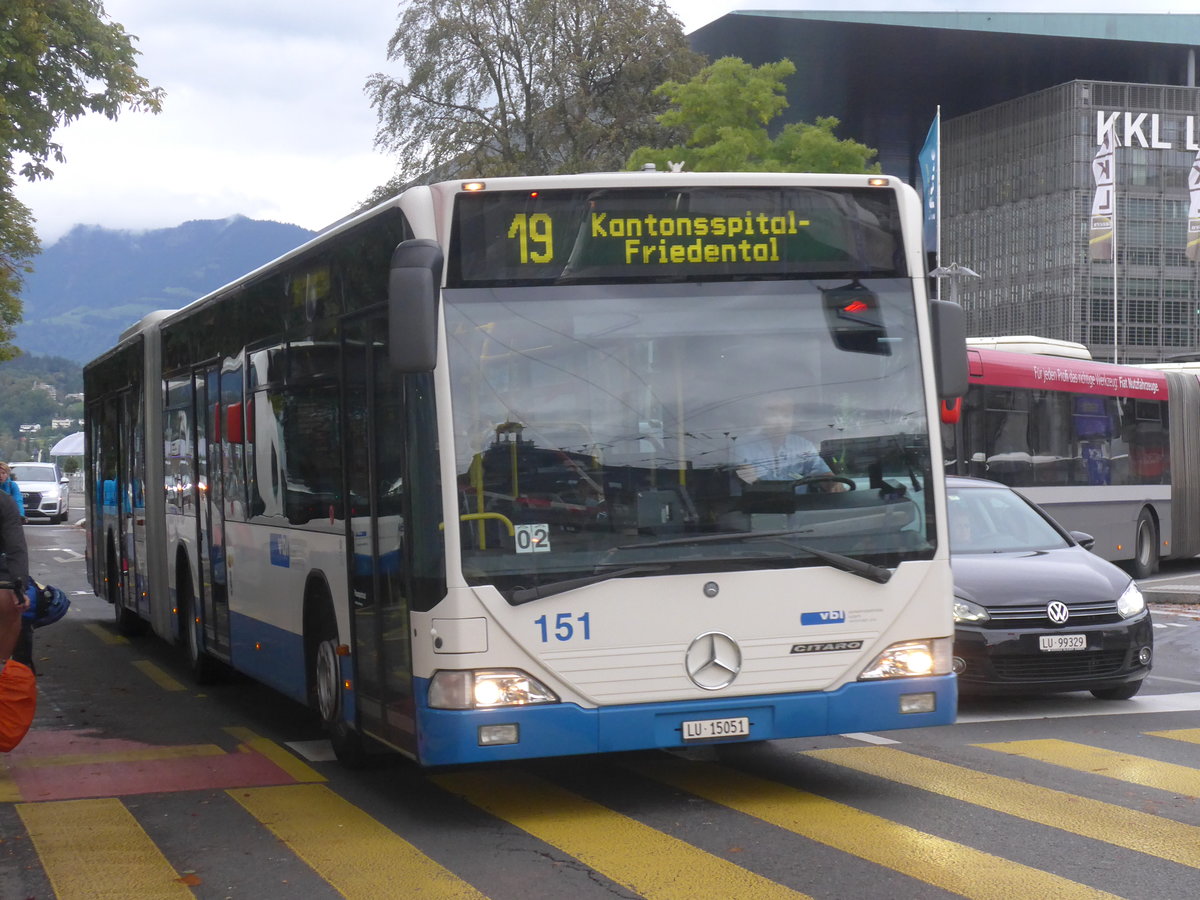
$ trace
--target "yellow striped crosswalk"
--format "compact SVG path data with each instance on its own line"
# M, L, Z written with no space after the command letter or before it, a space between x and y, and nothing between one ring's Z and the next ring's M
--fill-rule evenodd
M395 897L428 897L476 900L485 896L325 786L317 784L302 784L277 787L233 790L228 793L348 900L380 898L382 886L388 886Z
M1180 765L1057 739L1041 739L980 744L976 746L1047 763L1065 768L1193 797L1200 797L1200 770Z
M1015 897L1100 898L1114 895L1031 868L804 791L706 763L680 764L678 760L663 759L633 766L640 773L770 823L794 833L966 897L984 900L1010 900Z
M579 796L535 777L507 772L501 780L486 772L470 772L435 777L437 784L586 863L610 879L652 900L692 900L699 896L752 900L775 898L801 899L804 895Z
M813 865L836 866L840 857L882 886L899 874L936 892L980 900L1045 897L1061 900L1112 898L1102 868L1070 866L1071 877L1038 868L1058 854L1034 851L1020 858L945 827L961 815L916 827L823 795L753 773L753 758L741 758L739 768L667 754L644 753L608 758L597 764L630 791L646 784L620 778L629 771L690 797L689 813L736 830L752 819L758 841L773 828L781 852L819 862L780 869L799 879ZM1047 786L1055 771L1163 792L1165 800L1200 797L1200 769L1064 739L983 742L972 746L1027 762L1042 773L1029 781L941 760L899 745L838 747L803 751L800 756L835 779L852 771L872 780L856 781L897 809L917 789L923 816L940 804L970 805L974 816L996 814L987 826L1051 829L1077 852L1083 841L1144 857L1147 872L1173 863L1176 894L1157 892L1153 896L1200 896L1200 823L1185 813L1170 819L1171 803L1121 805ZM597 883L652 900L808 898L828 898L829 884L775 881L753 867L767 856L704 848L604 804L604 784L577 792L555 783L558 767L530 763L415 775L424 786L460 798L510 829L505 840L547 859L574 858ZM416 843L331 789L324 775L278 745L243 728L226 728L240 752L259 755L292 782L229 788L202 801L225 804L224 826L269 832L290 855L297 872L322 881L347 900L395 896L487 900L486 864L455 871L459 855ZM15 811L57 900L193 897L200 879L156 845L142 803L117 798L29 801L42 773L57 766L156 764L228 757L220 745L196 745L38 757L9 772L0 761L0 803ZM1145 732L1151 738L1200 744L1200 728ZM420 821L421 809L407 809L407 828ZM8 896L0 868L0 897Z
M930 792L1146 854L1200 868L1200 827L1176 822L1135 810L946 763L888 747L863 747L808 751L806 755Z
M192 898L193 894L132 815L118 799L98 799L18 804L17 810L33 843L58 900L124 900L135 897L145 900Z

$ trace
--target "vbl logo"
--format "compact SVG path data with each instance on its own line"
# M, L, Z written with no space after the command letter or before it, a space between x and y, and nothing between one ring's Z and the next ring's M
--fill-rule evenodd
M810 612L802 613L801 618L801 625L814 625L837 624L846 622L846 612L843 610L834 610L832 611Z

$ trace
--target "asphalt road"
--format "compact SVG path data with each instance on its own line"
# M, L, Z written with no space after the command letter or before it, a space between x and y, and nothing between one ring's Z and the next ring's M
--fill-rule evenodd
M121 639L111 625L111 609L86 589L79 527L28 525L35 577L69 590L74 605L65 619L36 633L40 702L34 729L20 748L0 760L0 898L330 898L489 897L495 900L572 900L812 897L824 900L885 896L902 900L1119 896L1141 900L1191 900L1200 895L1200 616L1184 604L1156 607L1156 667L1142 694L1130 701L1104 702L1087 695L964 702L956 726L893 732L431 771L422 771L394 756L379 756L364 770L350 773L328 759L328 749L307 710L239 677L200 690L188 681L179 652L156 638ZM1159 576L1200 582L1200 567Z

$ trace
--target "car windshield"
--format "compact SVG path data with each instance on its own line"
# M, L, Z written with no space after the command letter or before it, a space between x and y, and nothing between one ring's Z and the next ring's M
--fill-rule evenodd
M50 466L14 464L10 468L10 477L16 482L52 482L57 481L54 468Z
M946 490L952 554L966 554L1050 550L1068 546L1062 535L1020 496L1006 487L974 487L959 489L952 486Z

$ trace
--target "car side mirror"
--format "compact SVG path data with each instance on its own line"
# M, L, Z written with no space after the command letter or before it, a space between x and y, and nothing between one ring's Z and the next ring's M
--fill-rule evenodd
M1068 534L1084 549L1090 551L1094 548L1095 538L1091 535L1087 533L1079 531L1072 531Z

